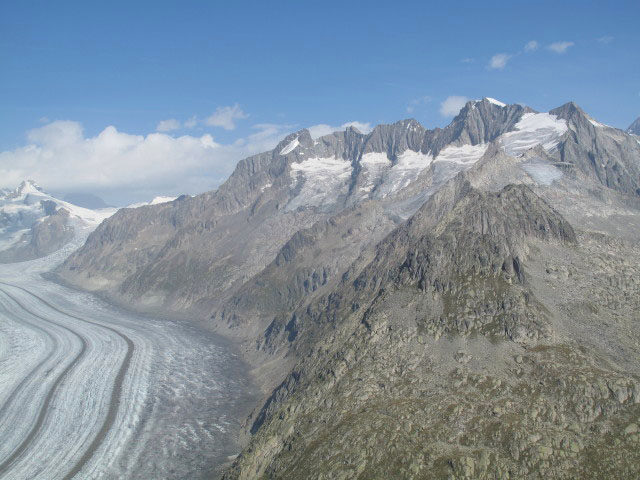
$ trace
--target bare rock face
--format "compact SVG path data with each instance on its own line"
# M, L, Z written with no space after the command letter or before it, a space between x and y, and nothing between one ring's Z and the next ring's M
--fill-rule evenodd
M371 245L385 237L397 224L386 215L383 208L375 202L365 202L295 233L280 250L273 261L258 274L243 285L223 306L212 314L213 322L229 334L245 334L248 328L258 335L265 331L269 332L260 348L273 353L280 347L276 338L296 336L290 318L290 312L301 308L337 286L352 261Z
M7 249L0 252L0 263L10 263L24 261L42 257L54 252L61 248L74 238L74 230L73 226L69 225L69 212L64 209L56 210L56 205L51 202L46 204L46 200L43 205L46 215L42 220L34 223L29 232L24 234L19 242Z
M640 135L640 117L634 121L628 128L625 132L636 135Z
M584 177L595 180L612 189L626 193L640 195L640 145L633 137L623 132L598 123L592 119L574 103L569 103L550 112L560 118L567 120L569 127L566 138L559 148L560 159L567 168Z
M272 262L279 251L295 233L369 199L379 199L385 206L385 215L397 215L397 205L404 216L410 215L424 202L424 195L418 194L413 201L400 195L421 171L427 169L438 150L449 144L461 145L478 141L489 141L512 127L525 110L518 106L503 108L484 100L468 104L468 112L457 117L454 127L429 132L413 119L376 127L370 134L365 135L352 128L313 140L306 129L287 136L274 150L240 161L231 177L217 190L191 198L186 197L167 204L122 210L101 225L89 238L85 246L71 256L58 271L58 275L71 284L108 294L117 300L134 304L139 308L191 309L200 314L217 307L233 295L240 286ZM437 180L439 184L469 165L457 164L454 159L446 161L453 167L441 169ZM373 163L369 154L379 155ZM347 266L354 258L344 258Z
M597 326L614 318L625 331L634 324L632 296L640 292L639 284L621 280L630 276L620 264L625 255L640 259L640 248L615 242L604 248L605 238L578 236L566 219L526 185L508 185L498 192L478 191L463 174L442 188L409 220L351 266L339 287L291 316L295 336L284 339L298 363L252 416L252 440L223 478L461 478L614 477L620 472L632 477L640 473L633 420L640 412L640 379L638 362L625 355L627 364L618 363L619 349L639 351L637 332L621 345ZM620 271L619 281L606 280L605 265ZM598 260L595 251L607 251L608 259ZM480 168L468 176L483 174ZM591 306L577 307L587 300Z
M445 129L440 131L436 130L431 141L423 145L423 150L432 150L437 153L450 144L462 145L467 144L475 145L489 143L501 135L513 130L518 121L522 118L522 114L533 112L530 108L519 105L499 106L485 98L479 101L473 101L468 103Z

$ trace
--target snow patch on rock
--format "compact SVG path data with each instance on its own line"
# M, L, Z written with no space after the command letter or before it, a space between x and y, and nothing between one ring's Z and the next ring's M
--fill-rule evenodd
M144 206L155 205L172 202L179 197L165 196L156 196L149 202L140 202L128 205L126 208L138 208Z
M286 146L280 151L280 155L286 155L291 152L300 145L298 138L297 136L294 140L293 140Z
M480 144L476 145L448 146L439 153L435 160L438 162L451 162L464 165L471 165L478 161L484 154L488 148L488 144Z
M493 104L503 108L507 106L506 104L502 102L492 98L488 97L486 97L486 100Z
M377 198L384 198L403 189L431 164L434 158L430 155L408 149L397 156L395 163L390 160L385 153L370 153L363 155L360 161L364 181L359 190L361 196L370 195Z
M557 146L562 136L568 129L566 121L559 119L554 115L547 113L525 113L520 120L515 126L516 130L507 133L501 136L501 141L506 153L513 156L518 156L537 145L541 145L545 150L550 151L554 150Z
M433 159L431 155L421 153L410 150L409 149L397 156L397 162L388 170L387 177L381 186L379 194L383 197L385 197L401 190L407 186L424 170L432 163Z
M543 185L551 185L556 180L562 177L563 175L562 171L553 165L540 161L534 161L521 164L521 168L529 174L536 183Z
M333 157L321 158L308 158L302 162L291 164L291 189L300 188L299 193L287 204L287 210L294 210L302 206L312 206L319 207L333 204L339 196L347 193L352 167L350 162Z

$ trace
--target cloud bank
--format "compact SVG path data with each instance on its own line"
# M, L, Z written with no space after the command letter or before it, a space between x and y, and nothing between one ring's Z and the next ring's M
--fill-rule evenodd
M452 117L458 114L460 111L469 100L469 98L462 96L454 96L456 95L447 97L442 103L439 110L442 116L447 117Z
M110 125L95 136L86 136L80 122L56 120L27 132L27 145L0 153L0 188L15 188L23 179L33 179L48 191L65 193L74 192L93 193L107 198L109 202L122 204L148 200L158 195L196 194L213 189L229 177L239 160L258 153L271 150L288 134L297 129L295 125L268 123L254 125L250 134L229 144L222 144L215 141L211 134L174 136L164 133L176 129L177 120L171 119L160 122L156 132L145 135L134 135L119 131ZM308 128L314 138L352 125L367 134L371 129L371 124L354 121L335 127L323 124Z
M208 134L197 137L185 135L176 138L162 133L152 133L145 136L122 133L111 125L94 137L85 137L81 124L71 121L56 121L31 131L27 134L28 145L0 153L0 182L3 187L14 187L26 178L33 178L49 191L82 191L95 193L114 192L126 190L142 194L147 191L186 192L213 183L220 172L228 173L233 166L229 153Z

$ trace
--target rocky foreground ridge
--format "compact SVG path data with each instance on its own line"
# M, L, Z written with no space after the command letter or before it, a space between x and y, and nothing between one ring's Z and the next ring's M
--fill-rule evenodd
M286 138L272 151L242 160L229 180L216 191L160 205L121 210L102 224L56 272L64 281L99 292L140 309L163 309L190 315L239 342L266 394L247 423L247 446L224 476L230 478L633 478L640 476L640 280L640 144L635 136L597 122L572 102L547 113L485 99L469 102L446 129L426 130L413 119L376 127L368 136L352 128L313 140L305 129Z

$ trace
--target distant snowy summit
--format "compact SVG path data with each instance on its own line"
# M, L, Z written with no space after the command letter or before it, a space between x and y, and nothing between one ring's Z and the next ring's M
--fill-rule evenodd
M71 203L57 199L46 192L32 180L25 180L14 190L0 190L0 263L4 263L29 260L47 255L61 248L79 235L88 233L118 209L112 208L95 210L79 207Z
M177 199L179 197L165 196L156 196L149 202L139 202L128 205L124 208L137 208L145 206L162 204L171 202Z
M35 259L55 252L76 238L84 238L104 220L114 214L119 208L110 207L93 209L81 207L73 203L56 198L49 194L33 180L25 180L15 189L0 189L0 263L9 263ZM129 209L145 205L153 205L174 200L174 197L156 197L150 202L130 205ZM90 199L99 204L95 199L99 197Z

